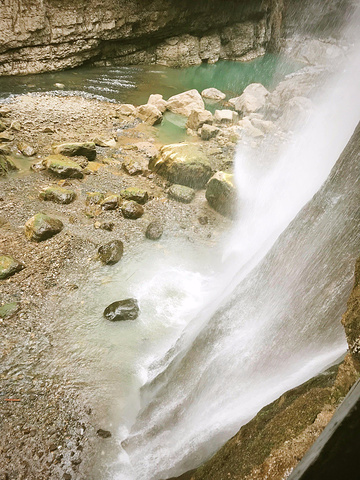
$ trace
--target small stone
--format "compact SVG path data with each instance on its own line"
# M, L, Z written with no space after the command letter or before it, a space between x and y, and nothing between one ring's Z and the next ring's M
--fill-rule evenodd
M71 480L72 478L70 474L66 473L64 473L63 478L65 480Z
M146 203L147 202L149 197L147 191L132 187L127 188L127 189L120 191L120 196L125 200L132 200L142 205Z
M51 134L55 133L55 132L54 128L47 126L49 127L45 127L42 131L43 133L47 133Z
M111 303L104 311L104 317L108 320L112 321L116 321L135 320L138 316L140 311L137 300L131 298Z
M110 195L103 200L100 205L101 206L103 210L114 210L118 208L119 206L119 202L120 200L119 195Z
M162 236L163 232L163 228L162 224L158 221L152 221L148 226L145 233L146 238L147 238L151 240L157 240Z
M99 259L106 265L113 265L117 263L121 258L123 254L123 242L119 240L114 240L110 242L99 247L98 250Z
M216 110L214 115L214 119L216 123L222 124L226 124L230 125L235 123L238 121L239 117L238 113L237 113L232 110Z
M125 159L122 165L123 168L130 176L139 175L143 173L143 168L141 164L135 160L133 159Z
M35 156L37 152L36 149L29 145L24 143L21 143L17 145L19 150L24 156L29 157Z
M86 195L86 204L89 205L97 205L101 203L104 199L104 194L103 194L99 192L87 192Z
M112 231L114 227L114 223L112 222L101 222L99 226L100 229L107 231Z
M0 307L0 318L2 318L4 319L9 317L16 313L19 309L20 308L20 304L17 302L13 302L11 303L5 304L1 306Z
M60 88L61 89L65 88L65 85L61 83L56 83L53 85L57 88Z
M62 178L83 178L83 174L82 169L77 163L71 160L65 156L59 154L57 155L51 155L45 158L43 162L46 167L49 171Z
M12 122L10 126L10 129L17 131L21 131L21 126L20 122L15 120L15 121Z
M38 213L26 222L25 227L25 234L28 239L39 242L50 238L60 232L63 228L63 223L59 220L42 213Z
M103 438L110 438L112 435L110 431L105 430L101 429L98 429L97 431L97 435Z
M176 184L171 186L168 192L170 197L177 201L184 203L191 203L192 201L195 197L195 191L191 188L181 185L176 185Z
M57 445L54 443L50 443L49 446L49 451L51 452L56 450L57 449Z
M30 168L35 172L37 172L41 171L46 170L46 166L44 165L43 161L39 161L32 164Z
M202 216L198 218L198 220L201 225L205 225L208 224L208 217L206 216Z
M226 94L215 88L210 88L203 90L201 93L202 97L211 100L216 101L220 101L225 99L226 98Z
M52 146L52 150L54 154L59 154L70 157L77 156L83 156L87 157L89 161L95 160L96 156L96 148L94 142L76 142L72 143L66 143L58 145Z
M9 255L1 255L0 258L0 280L5 279L11 276L20 271L24 268L24 265Z
M46 187L40 194L39 197L46 201L52 201L59 204L68 204L74 201L76 197L76 193L74 191L64 188L58 186Z
M136 108L134 105L130 104L122 104L118 109L119 114L125 116L135 116L136 114Z
M134 201L130 200L131 201L125 201L122 206L121 209L122 213L125 218L132 219L136 219L141 217L144 213L144 209L141 205Z

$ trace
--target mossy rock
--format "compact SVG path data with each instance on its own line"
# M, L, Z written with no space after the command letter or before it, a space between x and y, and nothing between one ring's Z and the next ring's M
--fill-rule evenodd
M130 187L120 192L120 196L125 200L132 200L142 205L146 203L147 202L149 197L147 191L133 187Z
M25 234L28 239L39 242L50 238L60 232L63 228L63 223L58 219L54 218L42 213L38 213L27 221L25 225Z
M59 154L70 157L77 156L85 156L90 161L95 160L96 156L96 147L94 142L74 142L72 143L64 143L59 145L55 145L51 148L54 154Z
M195 197L195 192L192 188L181 185L176 185L176 184L171 186L168 192L169 196L175 200L179 202L185 203L187 204L192 202L192 201Z
M7 156L0 154L0 176L6 176L10 171L14 171L18 170L12 159L8 156Z
M235 186L234 185L234 176L231 174L219 171L209 180L206 190L206 198L210 206L223 215L232 218L235 216L237 199Z
M83 178L84 175L81 167L77 163L62 155L51 155L44 159L44 164L49 171L62 178Z
M0 258L0 280L6 279L7 278L22 270L25 266L9 255L1 255Z
M97 192L87 192L86 195L86 204L89 205L96 205L101 204L105 197L103 193Z
M211 176L212 172L211 166L209 161L203 152L195 145L184 143L165 145L161 150L160 157L150 161L149 168L171 181L172 183L184 185L193 188L200 189L204 187Z
M1 306L0 307L0 318L2 318L4 319L9 317L16 313L19 309L20 306L18 302L13 302L5 304Z
M60 204L68 204L74 201L76 197L76 193L72 190L57 186L52 186L44 189L39 195L40 198L46 201L51 201Z

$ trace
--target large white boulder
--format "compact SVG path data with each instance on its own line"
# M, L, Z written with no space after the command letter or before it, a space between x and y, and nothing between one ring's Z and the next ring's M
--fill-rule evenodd
M220 101L225 99L226 98L226 94L215 88L207 88L201 92L202 97L206 99L217 101Z
M205 124L212 124L213 122L213 115L207 110L206 110L197 109L192 111L188 118L186 125L186 127L191 129L192 130L196 131Z
M239 118L238 113L232 110L223 109L225 110L216 110L214 116L215 123L221 124L225 124L229 125L233 124L237 122Z
M144 104L146 105L142 105L137 108L137 115L141 120L149 125L155 125L161 123L162 119L162 114L159 109L155 106L150 104Z
M167 102L164 100L162 95L158 94L151 94L149 98L147 103L150 105L154 105L161 113L164 113L166 111L167 107Z
M229 100L229 103L239 112L245 115L258 111L264 107L266 102L266 99L270 92L260 83L253 83L246 87L241 96L234 98Z
M196 89L193 89L188 91L175 95L169 98L167 103L167 107L171 112L179 114L184 116L189 117L192 111L198 109L205 110L204 102L200 94Z

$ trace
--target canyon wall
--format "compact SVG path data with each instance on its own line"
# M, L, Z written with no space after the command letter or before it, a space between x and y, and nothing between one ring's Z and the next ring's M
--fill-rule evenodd
M170 66L181 66L199 64L203 62L213 63L220 59L240 60L245 61L263 54L268 50L276 50L279 44L283 5L283 0L181 0L79 0L75 3L69 0L1 0L0 5L0 75L14 75L36 73L70 68L86 63L101 65L158 64Z

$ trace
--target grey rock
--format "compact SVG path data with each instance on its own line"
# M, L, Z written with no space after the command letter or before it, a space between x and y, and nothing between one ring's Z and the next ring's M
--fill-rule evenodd
M104 310L104 317L108 320L112 321L116 321L135 320L138 316L140 312L137 300L130 298L124 300L118 301L111 304Z
M99 258L104 264L109 265L113 265L117 263L122 257L123 253L123 242L119 240L114 240L103 245L98 248L98 254Z

